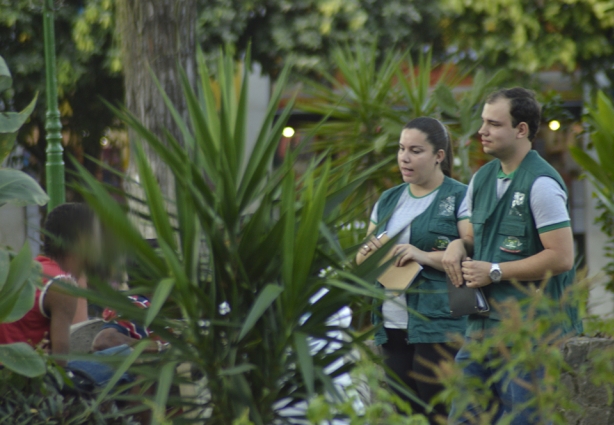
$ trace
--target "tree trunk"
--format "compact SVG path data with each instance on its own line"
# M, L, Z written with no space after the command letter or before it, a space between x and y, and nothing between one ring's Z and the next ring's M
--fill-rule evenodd
M196 0L117 0L117 27L121 44L125 88L126 106L145 126L164 141L163 130L168 130L177 140L181 140L181 136L151 76L150 70L154 73L168 96L182 116L187 117L186 103L181 88L178 70L178 64L185 70L192 84L195 80L196 16ZM147 143L142 143L143 149L146 153L164 196L173 199L174 189L174 180L172 174L149 147ZM129 177L136 177L136 164L131 156L128 172ZM129 193L138 196L139 190L129 183L126 188ZM141 143L136 137L134 132L130 132L130 139L135 143Z

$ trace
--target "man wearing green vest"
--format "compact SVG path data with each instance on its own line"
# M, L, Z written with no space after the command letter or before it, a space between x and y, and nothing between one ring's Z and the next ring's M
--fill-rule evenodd
M467 202L471 225L467 237L450 242L443 259L443 266L455 286L461 286L464 281L469 288L481 288L488 299L500 302L511 297L520 300L528 296L509 281L514 280L521 283L538 282L551 275L544 291L557 301L574 279L574 258L573 239L568 211L566 187L560 176L532 147L541 120L541 108L532 91L517 87L494 92L486 100L482 115L483 123L479 131L484 152L495 157L475 174L468 187ZM493 423L503 416L514 411L513 425L538 423L540 419L533 408L520 407L532 398L532 394L523 386L502 376L491 389L500 406ZM466 335L469 341L496 329L501 318L498 312L492 311L487 315L469 315ZM457 362L464 364L464 376L481 378L483 383L498 371L469 359L469 353L462 348L456 357ZM563 307L570 319L561 331L565 333L582 331L574 308ZM470 409L464 416L479 416L477 411ZM464 417L455 423L473 423L471 419ZM523 379L523 372L519 371L518 377Z

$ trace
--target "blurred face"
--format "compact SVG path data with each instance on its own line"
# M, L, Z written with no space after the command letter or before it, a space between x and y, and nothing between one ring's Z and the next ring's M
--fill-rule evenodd
M500 98L494 102L485 104L482 115L482 125L479 131L484 152L500 159L504 159L513 156L520 145L519 140L520 124L515 129L512 125L512 118L510 112L510 104L508 99Z
M443 149L434 153L434 147L429 143L427 135L421 131L416 129L404 129L401 134L399 144L398 159L398 163L402 176L404 182L422 186L428 186L440 173L440 165L444 157Z

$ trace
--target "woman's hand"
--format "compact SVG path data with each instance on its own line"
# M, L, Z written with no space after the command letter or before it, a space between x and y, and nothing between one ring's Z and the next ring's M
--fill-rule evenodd
M398 267L402 267L410 261L415 261L423 265L424 252L420 250L414 246L410 244L400 244L396 245L392 252L394 256L397 256L394 265Z
M444 270L450 278L451 282L457 287L462 286L464 280L463 277L463 272L461 269L461 265L462 261L466 261L468 258L466 249L462 239L458 239L451 242L448 246L442 259L442 263Z
M383 244L382 241L375 237L371 237L370 240L365 243L362 247L360 251L360 252L364 257L373 251L374 251L382 247Z

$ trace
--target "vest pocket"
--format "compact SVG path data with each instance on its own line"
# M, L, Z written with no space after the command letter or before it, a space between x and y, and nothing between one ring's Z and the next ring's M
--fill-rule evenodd
M511 261L526 257L528 250L528 243L526 235L526 229L524 223L518 223L504 222L499 226L498 233L498 252L496 256L502 261Z
M437 219L429 221L428 230L432 239L432 243L426 243L433 246L427 246L427 250L440 251L445 250L451 241L458 238L459 236L456 220L447 220Z

